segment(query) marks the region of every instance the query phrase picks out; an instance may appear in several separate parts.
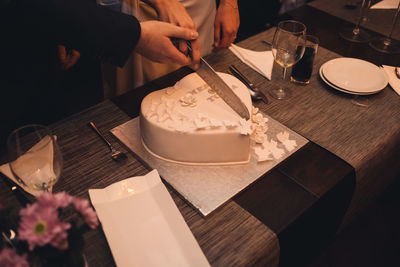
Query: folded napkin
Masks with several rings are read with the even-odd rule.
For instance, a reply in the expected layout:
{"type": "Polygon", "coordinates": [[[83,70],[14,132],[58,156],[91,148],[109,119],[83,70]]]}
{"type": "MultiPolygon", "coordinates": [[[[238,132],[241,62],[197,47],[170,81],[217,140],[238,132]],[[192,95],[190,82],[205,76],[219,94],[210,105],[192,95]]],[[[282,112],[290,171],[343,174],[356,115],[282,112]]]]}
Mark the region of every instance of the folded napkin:
{"type": "Polygon", "coordinates": [[[103,189],[90,189],[89,193],[91,201],[96,210],[116,264],[118,267],[129,266],[209,266],[208,262],[194,237],[160,178],[158,171],[154,170],[144,176],[131,177],[113,184],[103,189]]]}
{"type": "Polygon", "coordinates": [[[395,71],[395,67],[391,66],[383,65],[383,67],[388,76],[389,82],[389,83],[395,92],[399,95],[400,95],[400,79],[396,76],[395,71]]]}
{"type": "Polygon", "coordinates": [[[233,44],[229,48],[240,60],[271,81],[271,76],[274,60],[273,56],[272,51],[254,51],[247,49],[245,49],[233,44]]]}
{"type": "MultiPolygon", "coordinates": [[[[21,173],[26,172],[31,172],[32,162],[36,166],[38,162],[44,164],[41,164],[43,173],[45,173],[46,177],[51,176],[56,176],[53,169],[53,152],[54,154],[53,146],[53,142],[49,142],[50,140],[50,136],[46,136],[31,148],[26,153],[15,160],[15,166],[18,166],[21,173]],[[40,149],[34,156],[28,152],[33,150],[37,150],[39,147],[40,149]],[[43,145],[47,143],[47,145],[43,145]]],[[[42,191],[26,187],[20,183],[11,171],[9,163],[6,163],[0,166],[0,172],[2,173],[19,186],[31,195],[36,196],[41,195],[42,191]]],[[[56,136],[53,137],[56,139],[56,136]]],[[[51,188],[48,189],[51,191],[51,188]]]]}
{"type": "Polygon", "coordinates": [[[374,5],[371,6],[370,9],[394,9],[398,8],[398,7],[400,0],[384,0],[379,2],[374,5]]]}

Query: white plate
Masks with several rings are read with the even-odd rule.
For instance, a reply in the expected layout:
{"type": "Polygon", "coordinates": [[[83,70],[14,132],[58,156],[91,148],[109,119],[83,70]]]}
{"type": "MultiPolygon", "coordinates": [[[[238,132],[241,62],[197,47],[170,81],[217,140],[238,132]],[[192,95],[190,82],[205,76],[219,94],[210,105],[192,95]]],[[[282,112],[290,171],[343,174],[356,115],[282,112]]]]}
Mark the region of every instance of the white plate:
{"type": "Polygon", "coordinates": [[[324,65],[323,64],[320,68],[319,73],[321,78],[326,84],[335,89],[342,92],[355,95],[366,95],[364,94],[357,93],[350,91],[346,90],[336,86],[328,81],[325,77],[324,78],[323,72],[322,70],[324,65]]]}
{"type": "Polygon", "coordinates": [[[354,58],[336,58],[325,63],[321,66],[323,77],[336,87],[359,94],[374,94],[384,89],[388,83],[388,78],[385,72],[379,67],[367,61],[354,58]]]}

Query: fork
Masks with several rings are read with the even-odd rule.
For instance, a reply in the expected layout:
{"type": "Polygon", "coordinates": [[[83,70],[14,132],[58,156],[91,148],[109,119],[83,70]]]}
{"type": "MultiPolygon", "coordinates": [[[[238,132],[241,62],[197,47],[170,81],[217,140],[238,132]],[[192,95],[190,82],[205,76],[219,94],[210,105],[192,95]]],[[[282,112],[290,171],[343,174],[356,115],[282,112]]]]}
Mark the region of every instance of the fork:
{"type": "Polygon", "coordinates": [[[97,128],[93,122],[89,122],[89,126],[97,133],[100,138],[104,141],[111,151],[111,156],[113,160],[117,160],[116,161],[125,157],[125,155],[123,152],[119,151],[113,147],[101,133],[97,128]]]}

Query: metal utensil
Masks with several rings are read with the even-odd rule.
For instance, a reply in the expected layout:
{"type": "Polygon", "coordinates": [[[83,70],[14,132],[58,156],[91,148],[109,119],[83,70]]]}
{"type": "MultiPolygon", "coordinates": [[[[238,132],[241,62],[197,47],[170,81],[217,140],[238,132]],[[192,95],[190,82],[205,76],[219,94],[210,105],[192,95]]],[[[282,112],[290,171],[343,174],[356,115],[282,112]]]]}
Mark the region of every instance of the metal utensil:
{"type": "MultiPolygon", "coordinates": [[[[238,114],[243,118],[250,120],[250,114],[249,110],[243,102],[232,90],[218,75],[215,71],[207,62],[204,58],[200,57],[200,67],[195,71],[218,95],[223,100],[238,114]]],[[[191,52],[191,46],[188,41],[188,48],[191,52]]]]}
{"type": "Polygon", "coordinates": [[[400,68],[399,67],[395,67],[395,73],[398,79],[399,78],[400,80],[400,68]]]}
{"type": "Polygon", "coordinates": [[[356,0],[348,0],[347,2],[346,0],[344,7],[349,9],[353,9],[358,8],[356,7],[362,3],[362,1],[356,0]]]}
{"type": "Polygon", "coordinates": [[[257,87],[251,82],[247,79],[247,77],[242,74],[234,65],[230,65],[229,68],[232,74],[240,80],[248,87],[251,97],[256,100],[264,100],[262,101],[266,104],[270,103],[266,95],[257,87]]]}
{"type": "Polygon", "coordinates": [[[97,128],[93,122],[89,122],[89,125],[98,135],[106,144],[110,149],[111,151],[111,156],[113,160],[118,160],[124,158],[126,155],[122,152],[115,149],[107,140],[101,133],[97,128]]]}
{"type": "Polygon", "coordinates": [[[271,47],[272,47],[272,44],[269,42],[265,40],[261,40],[261,42],[271,47]]]}

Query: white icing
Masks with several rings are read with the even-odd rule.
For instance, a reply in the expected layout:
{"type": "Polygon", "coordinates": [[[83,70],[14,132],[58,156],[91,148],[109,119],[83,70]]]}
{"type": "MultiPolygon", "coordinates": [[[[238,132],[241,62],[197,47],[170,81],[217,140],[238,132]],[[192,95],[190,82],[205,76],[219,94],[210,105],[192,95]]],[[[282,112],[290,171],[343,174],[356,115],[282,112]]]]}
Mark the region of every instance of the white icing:
{"type": "MultiPolygon", "coordinates": [[[[220,75],[251,111],[252,116],[250,120],[243,119],[226,104],[196,73],[187,76],[173,86],[150,94],[142,101],[140,123],[142,138],[146,148],[154,155],[165,160],[187,164],[232,164],[245,163],[249,161],[251,140],[258,161],[275,160],[281,159],[286,150],[278,147],[278,143],[274,140],[268,140],[268,119],[261,114],[258,109],[252,106],[251,99],[247,89],[242,83],[231,75],[225,74],[220,75]]],[[[295,140],[289,140],[288,133],[284,132],[277,135],[278,140],[290,152],[296,145],[295,140]]]]}
{"type": "MultiPolygon", "coordinates": [[[[250,155],[250,136],[252,132],[252,122],[244,120],[225,103],[196,73],[187,76],[173,86],[150,94],[142,101],[140,126],[144,144],[153,154],[168,160],[193,164],[227,164],[248,162],[250,155]]],[[[251,98],[246,87],[233,76],[226,74],[220,76],[230,85],[235,85],[233,90],[242,100],[248,108],[252,110],[251,98]]]]}
{"type": "Polygon", "coordinates": [[[286,131],[282,132],[281,132],[276,135],[279,142],[281,142],[283,144],[287,151],[291,152],[297,145],[297,144],[296,140],[290,140],[289,137],[289,133],[286,131]]]}

